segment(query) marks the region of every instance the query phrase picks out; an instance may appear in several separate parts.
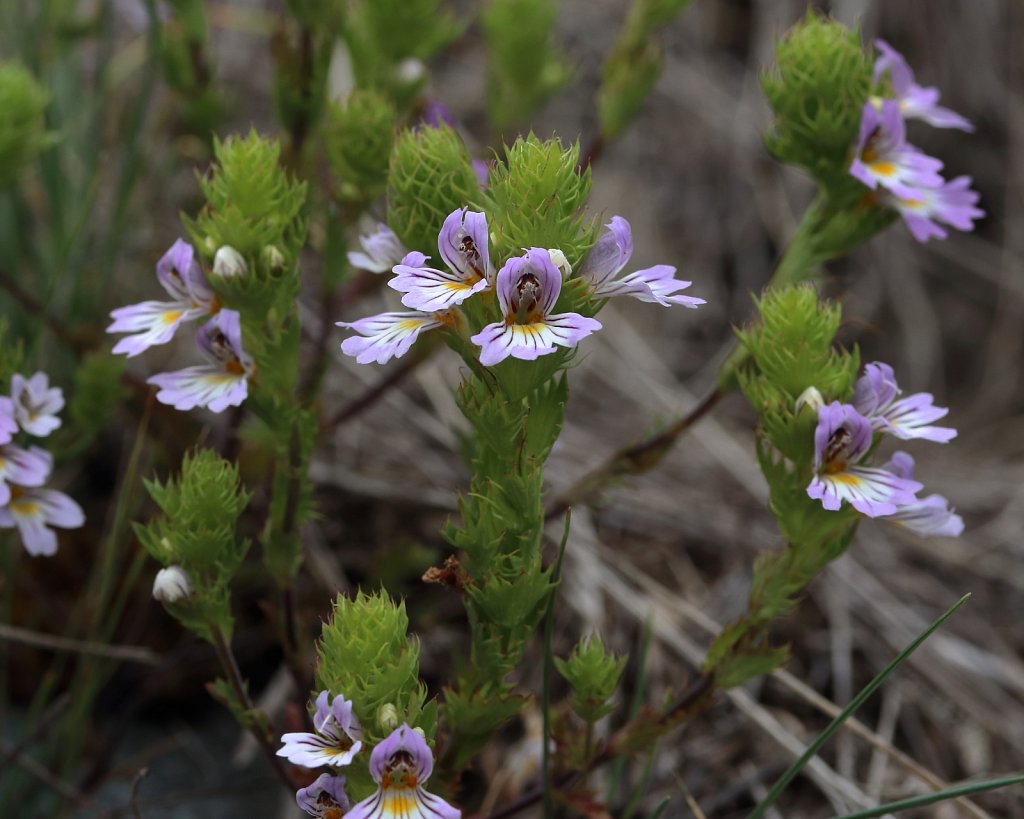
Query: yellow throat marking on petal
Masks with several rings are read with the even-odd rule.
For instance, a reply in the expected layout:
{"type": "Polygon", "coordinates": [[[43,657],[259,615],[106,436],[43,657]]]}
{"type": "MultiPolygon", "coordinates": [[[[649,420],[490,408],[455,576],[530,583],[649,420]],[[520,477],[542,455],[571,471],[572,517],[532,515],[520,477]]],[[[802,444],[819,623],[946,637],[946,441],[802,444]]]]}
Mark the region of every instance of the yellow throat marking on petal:
{"type": "Polygon", "coordinates": [[[518,332],[525,336],[532,337],[539,335],[543,332],[545,325],[541,323],[532,323],[530,324],[517,325],[518,332]]]}
{"type": "Polygon", "coordinates": [[[10,507],[11,511],[19,515],[27,517],[32,517],[36,516],[39,510],[39,505],[33,501],[29,500],[15,500],[10,503],[10,507]]]}
{"type": "Polygon", "coordinates": [[[411,815],[413,808],[416,806],[417,800],[403,792],[389,794],[382,806],[384,815],[405,817],[411,815]]]}
{"type": "Polygon", "coordinates": [[[184,311],[182,310],[171,310],[163,313],[160,320],[166,325],[172,324],[179,320],[184,311]]]}
{"type": "Polygon", "coordinates": [[[406,319],[399,322],[397,326],[402,330],[407,332],[411,332],[421,327],[424,322],[420,319],[406,319]]]}
{"type": "Polygon", "coordinates": [[[877,161],[869,164],[869,168],[878,175],[887,177],[892,176],[896,173],[896,167],[893,163],[884,161],[877,161]]]}
{"type": "Polygon", "coordinates": [[[833,482],[849,486],[860,486],[862,483],[862,479],[858,476],[843,472],[833,474],[830,476],[833,482]]]}
{"type": "Polygon", "coordinates": [[[912,209],[916,209],[921,208],[925,204],[923,200],[910,198],[899,198],[899,202],[905,207],[912,209]]]}

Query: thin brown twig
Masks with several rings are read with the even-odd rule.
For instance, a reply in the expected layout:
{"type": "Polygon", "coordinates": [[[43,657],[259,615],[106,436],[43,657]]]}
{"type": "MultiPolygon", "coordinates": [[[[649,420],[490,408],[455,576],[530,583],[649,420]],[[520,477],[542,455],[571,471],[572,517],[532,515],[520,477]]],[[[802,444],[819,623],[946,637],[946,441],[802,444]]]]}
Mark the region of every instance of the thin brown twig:
{"type": "Polygon", "coordinates": [[[18,757],[45,732],[57,720],[67,707],[70,702],[70,695],[65,692],[56,698],[49,706],[29,732],[0,756],[0,772],[2,772],[10,762],[18,757]]]}
{"type": "Polygon", "coordinates": [[[628,445],[612,455],[600,466],[578,480],[568,489],[557,497],[545,513],[545,518],[549,520],[563,513],[571,506],[584,502],[619,477],[645,472],[655,467],[678,439],[715,407],[725,392],[716,385],[691,409],[666,428],[638,442],[628,445]]]}
{"type": "MultiPolygon", "coordinates": [[[[78,806],[84,805],[88,800],[85,794],[75,786],[61,779],[34,758],[16,752],[12,756],[15,763],[19,767],[68,801],[78,806]]],[[[13,745],[0,737],[0,752],[6,754],[11,752],[13,745]]]]}
{"type": "MultiPolygon", "coordinates": [[[[213,644],[222,668],[226,675],[237,702],[248,714],[256,714],[256,708],[250,697],[235,658],[219,626],[212,627],[213,644]]],[[[250,732],[257,741],[275,774],[288,790],[295,790],[294,783],[278,757],[269,736],[254,723],[248,726],[250,732]]]]}
{"type": "Polygon", "coordinates": [[[80,352],[81,344],[67,328],[41,303],[32,295],[23,289],[19,283],[6,271],[0,269],[0,286],[27,312],[40,319],[60,342],[74,352],[80,352]]]}
{"type": "Polygon", "coordinates": [[[598,133],[588,144],[582,153],[579,162],[579,168],[581,173],[593,165],[603,154],[607,143],[603,133],[598,133]]]}
{"type": "Polygon", "coordinates": [[[160,656],[148,648],[138,646],[126,646],[112,645],[91,641],[71,639],[4,624],[0,624],[0,639],[12,641],[60,652],[96,655],[110,659],[149,665],[160,665],[160,656]]]}
{"type": "Polygon", "coordinates": [[[436,346],[428,344],[420,346],[390,369],[382,378],[362,393],[340,407],[328,420],[324,426],[327,431],[332,430],[360,414],[374,404],[391,389],[401,383],[405,378],[430,357],[436,346]]]}

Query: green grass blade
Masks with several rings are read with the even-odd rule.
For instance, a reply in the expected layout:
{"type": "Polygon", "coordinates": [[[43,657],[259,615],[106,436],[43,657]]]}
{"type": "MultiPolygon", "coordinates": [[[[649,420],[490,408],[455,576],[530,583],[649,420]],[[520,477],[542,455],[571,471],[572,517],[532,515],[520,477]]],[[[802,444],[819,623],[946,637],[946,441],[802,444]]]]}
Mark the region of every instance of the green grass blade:
{"type": "Polygon", "coordinates": [[[660,819],[666,811],[670,801],[670,798],[666,796],[658,805],[653,813],[651,814],[650,819],[660,819]]]}
{"type": "Polygon", "coordinates": [[[970,594],[966,594],[938,618],[878,674],[827,727],[781,777],[766,796],[749,815],[747,819],[760,819],[791,781],[839,728],[845,720],[859,708],[881,685],[889,675],[905,660],[938,628],[969,599],[970,594]]]}
{"type": "MultiPolygon", "coordinates": [[[[652,622],[649,616],[645,622],[640,649],[636,657],[637,669],[635,684],[627,716],[627,720],[633,720],[646,700],[647,688],[646,663],[653,636],[652,622]]],[[[613,764],[606,795],[606,802],[611,805],[615,800],[624,798],[625,794],[621,793],[623,778],[626,772],[628,761],[627,757],[619,757],[613,764]]]]}
{"type": "Polygon", "coordinates": [[[889,813],[916,808],[947,800],[1014,785],[1024,783],[1024,774],[1017,774],[1000,778],[965,784],[956,786],[932,793],[897,801],[834,818],[835,819],[870,819],[870,817],[879,817],[889,813]]]}
{"type": "Polygon", "coordinates": [[[554,805],[550,766],[549,751],[551,725],[550,712],[550,685],[552,666],[552,643],[554,620],[554,610],[563,559],[571,525],[572,511],[570,507],[566,513],[563,535],[559,547],[551,578],[553,588],[545,616],[544,637],[544,659],[542,683],[542,718],[543,722],[542,747],[543,799],[545,819],[551,819],[554,815],[554,805]]]}

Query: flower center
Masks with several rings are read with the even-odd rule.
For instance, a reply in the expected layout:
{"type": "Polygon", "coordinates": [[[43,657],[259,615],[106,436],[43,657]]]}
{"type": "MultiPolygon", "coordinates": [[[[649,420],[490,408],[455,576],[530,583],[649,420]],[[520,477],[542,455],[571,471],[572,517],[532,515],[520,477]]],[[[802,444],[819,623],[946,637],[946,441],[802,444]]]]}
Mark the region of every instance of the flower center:
{"type": "Polygon", "coordinates": [[[344,814],[342,807],[339,803],[328,794],[322,792],[317,798],[316,806],[322,819],[341,819],[344,814]]]}
{"type": "Polygon", "coordinates": [[[516,285],[516,291],[512,303],[512,314],[508,318],[508,323],[527,324],[538,320],[542,317],[539,308],[542,291],[542,287],[536,276],[532,273],[525,273],[519,279],[516,285]]]}
{"type": "Polygon", "coordinates": [[[457,250],[464,258],[473,271],[479,278],[483,278],[482,261],[481,256],[473,238],[464,232],[460,234],[457,246],[457,250]]]}
{"type": "Polygon", "coordinates": [[[403,749],[393,754],[382,777],[381,784],[384,789],[395,787],[402,789],[415,789],[419,783],[415,763],[411,754],[403,749]]]}
{"type": "Polygon", "coordinates": [[[852,441],[852,437],[846,427],[841,427],[832,434],[827,444],[823,455],[824,463],[824,473],[833,474],[846,471],[847,467],[848,448],[852,441]]]}

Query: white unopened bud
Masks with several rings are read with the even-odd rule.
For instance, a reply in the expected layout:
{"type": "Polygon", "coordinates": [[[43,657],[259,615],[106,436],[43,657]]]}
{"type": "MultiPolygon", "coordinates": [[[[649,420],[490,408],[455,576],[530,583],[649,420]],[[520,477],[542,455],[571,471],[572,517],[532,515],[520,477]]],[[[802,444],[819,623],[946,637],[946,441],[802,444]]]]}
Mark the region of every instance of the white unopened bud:
{"type": "Polygon", "coordinates": [[[222,278],[232,278],[244,276],[248,270],[245,261],[239,252],[233,248],[225,245],[219,248],[216,252],[213,264],[213,274],[222,278]]]}
{"type": "Polygon", "coordinates": [[[406,58],[399,63],[397,67],[397,73],[400,80],[407,84],[412,84],[419,81],[425,75],[426,69],[424,64],[421,60],[414,58],[406,58]]]}
{"type": "Polygon", "coordinates": [[[572,272],[572,268],[564,254],[560,249],[548,249],[550,259],[554,265],[561,273],[564,278],[568,278],[572,272]]]}
{"type": "Polygon", "coordinates": [[[816,387],[812,386],[806,389],[798,398],[795,404],[795,413],[799,415],[803,407],[807,407],[816,413],[819,409],[825,405],[823,397],[816,387]]]}
{"type": "Polygon", "coordinates": [[[157,600],[164,603],[172,603],[177,602],[192,595],[193,591],[192,583],[186,571],[181,566],[175,565],[160,570],[155,577],[153,587],[153,597],[157,600]]]}
{"type": "Polygon", "coordinates": [[[285,258],[281,251],[274,245],[266,245],[262,251],[263,262],[272,270],[278,270],[284,267],[285,263],[285,258]]]}
{"type": "Polygon", "coordinates": [[[338,103],[345,103],[348,99],[355,87],[355,76],[350,52],[343,40],[339,38],[334,45],[330,60],[327,77],[327,94],[329,99],[338,103]]]}
{"type": "Polygon", "coordinates": [[[377,718],[379,725],[385,730],[390,731],[398,727],[399,723],[399,717],[397,709],[393,703],[385,703],[378,709],[377,718]]]}

